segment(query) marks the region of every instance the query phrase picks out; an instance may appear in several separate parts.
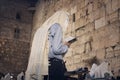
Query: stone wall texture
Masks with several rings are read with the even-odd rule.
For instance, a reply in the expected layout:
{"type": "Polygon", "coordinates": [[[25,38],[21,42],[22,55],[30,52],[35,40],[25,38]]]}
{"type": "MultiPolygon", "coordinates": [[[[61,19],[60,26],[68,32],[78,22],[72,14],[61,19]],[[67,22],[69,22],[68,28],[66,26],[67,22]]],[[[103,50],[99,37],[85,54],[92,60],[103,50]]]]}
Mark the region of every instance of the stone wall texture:
{"type": "Polygon", "coordinates": [[[27,2],[23,2],[18,0],[1,0],[0,3],[0,72],[4,73],[4,74],[8,73],[12,73],[16,75],[17,74],[21,72],[22,70],[26,70],[30,49],[31,29],[32,31],[32,12],[31,14],[28,10],[29,4],[27,2]]]}
{"type": "Polygon", "coordinates": [[[110,62],[109,63],[109,70],[114,70],[116,76],[118,73],[119,68],[120,70],[120,4],[120,0],[45,0],[39,2],[36,8],[36,12],[34,16],[33,29],[33,34],[47,19],[57,11],[60,10],[64,10],[69,12],[70,14],[69,19],[70,17],[70,21],[69,26],[67,30],[66,35],[72,35],[77,37],[77,41],[71,45],[71,47],[65,57],[67,68],[69,70],[73,70],[77,68],[87,66],[90,68],[93,63],[95,63],[99,64],[104,61],[110,62]]]}

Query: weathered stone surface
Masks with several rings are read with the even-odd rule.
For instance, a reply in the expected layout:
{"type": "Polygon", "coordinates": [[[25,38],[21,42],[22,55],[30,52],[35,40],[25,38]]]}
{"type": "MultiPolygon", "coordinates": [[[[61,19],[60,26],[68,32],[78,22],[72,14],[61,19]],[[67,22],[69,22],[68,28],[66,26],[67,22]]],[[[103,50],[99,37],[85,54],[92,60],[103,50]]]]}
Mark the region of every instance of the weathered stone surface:
{"type": "Polygon", "coordinates": [[[109,0],[108,1],[106,4],[106,10],[107,14],[113,13],[112,12],[112,2],[113,1],[109,0]]]}
{"type": "Polygon", "coordinates": [[[115,11],[119,8],[120,8],[119,4],[119,0],[116,0],[112,1],[112,10],[115,11]]]}
{"type": "Polygon", "coordinates": [[[104,61],[105,59],[105,49],[103,48],[104,49],[100,49],[95,51],[96,55],[96,57],[99,61],[100,63],[104,61]]]}
{"type": "Polygon", "coordinates": [[[33,14],[32,13],[28,11],[28,7],[29,3],[22,1],[14,0],[10,1],[6,0],[1,0],[0,3],[0,72],[3,72],[5,74],[9,72],[9,73],[13,73],[16,77],[17,73],[18,73],[22,71],[22,70],[26,70],[30,49],[31,30],[32,30],[31,26],[32,22],[32,18],[33,14]],[[17,31],[16,29],[17,27],[17,31]]]}
{"type": "Polygon", "coordinates": [[[87,42],[85,45],[85,53],[89,53],[92,49],[91,42],[87,42]]]}
{"type": "Polygon", "coordinates": [[[114,56],[113,48],[111,47],[110,47],[106,49],[106,58],[113,58],[114,56]]]}
{"type": "Polygon", "coordinates": [[[116,22],[116,23],[106,26],[98,30],[93,33],[93,49],[96,49],[94,50],[101,48],[112,46],[118,43],[116,42],[119,42],[119,34],[120,36],[119,31],[119,26],[115,26],[118,25],[116,24],[120,22],[116,22]]]}
{"type": "Polygon", "coordinates": [[[85,46],[86,45],[82,44],[78,46],[76,46],[75,45],[74,50],[76,54],[80,54],[85,52],[85,46]]]}
{"type": "Polygon", "coordinates": [[[115,46],[114,51],[116,57],[119,56],[120,56],[120,44],[119,44],[115,46]]]}
{"type": "Polygon", "coordinates": [[[97,20],[95,20],[95,29],[98,29],[106,25],[106,19],[107,18],[103,17],[97,20]]]}
{"type": "Polygon", "coordinates": [[[85,17],[82,17],[78,19],[75,23],[75,29],[80,28],[78,27],[83,27],[85,24],[85,17]]]}
{"type": "Polygon", "coordinates": [[[108,24],[112,23],[118,20],[119,20],[119,10],[116,10],[116,11],[110,14],[106,17],[108,22],[108,24]]]}
{"type": "Polygon", "coordinates": [[[85,35],[78,36],[78,42],[75,43],[75,45],[78,45],[91,41],[92,37],[92,35],[89,31],[88,33],[83,34],[85,35]]]}

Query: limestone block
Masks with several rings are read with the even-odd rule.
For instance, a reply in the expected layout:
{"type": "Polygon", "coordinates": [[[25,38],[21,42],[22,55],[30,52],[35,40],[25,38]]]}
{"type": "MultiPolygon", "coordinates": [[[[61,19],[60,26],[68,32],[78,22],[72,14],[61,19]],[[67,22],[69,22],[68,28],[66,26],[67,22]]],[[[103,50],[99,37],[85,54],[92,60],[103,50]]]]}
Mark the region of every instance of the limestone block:
{"type": "Polygon", "coordinates": [[[85,33],[85,34],[78,37],[77,43],[78,45],[83,44],[89,41],[91,41],[91,34],[92,33],[89,32],[85,33]]]}
{"type": "Polygon", "coordinates": [[[98,0],[94,0],[93,3],[93,11],[97,10],[99,5],[99,4],[98,0]]]}
{"type": "Polygon", "coordinates": [[[87,7],[83,7],[80,11],[82,11],[80,13],[80,17],[82,17],[86,16],[86,13],[87,7]]]}
{"type": "Polygon", "coordinates": [[[82,0],[81,3],[81,8],[85,7],[85,0],[82,0]]]}
{"type": "Polygon", "coordinates": [[[120,66],[119,62],[120,64],[120,56],[117,56],[117,63],[119,64],[119,68],[120,66]]]}
{"type": "Polygon", "coordinates": [[[105,58],[105,49],[103,48],[95,51],[96,55],[96,58],[101,62],[103,62],[105,58]]]}
{"type": "Polygon", "coordinates": [[[69,21],[72,25],[73,19],[73,15],[70,15],[69,17],[69,21]]]}
{"type": "Polygon", "coordinates": [[[77,12],[77,6],[75,6],[71,8],[71,15],[77,12]]]}
{"type": "Polygon", "coordinates": [[[108,47],[107,49],[106,47],[106,53],[113,52],[113,48],[112,47],[108,47]]]}
{"type": "Polygon", "coordinates": [[[103,0],[103,1],[106,5],[110,0],[103,0]]]}
{"type": "Polygon", "coordinates": [[[107,18],[103,17],[102,18],[95,20],[95,29],[98,29],[106,25],[106,19],[107,18]]]}
{"type": "Polygon", "coordinates": [[[119,56],[120,56],[120,50],[116,50],[115,52],[114,50],[114,53],[116,57],[119,56]]]}
{"type": "Polygon", "coordinates": [[[113,58],[114,56],[113,48],[111,47],[110,47],[106,49],[106,58],[113,58]]]}
{"type": "Polygon", "coordinates": [[[106,16],[106,8],[107,7],[103,6],[99,9],[100,11],[100,17],[102,17],[106,16]]]}
{"type": "Polygon", "coordinates": [[[77,21],[80,17],[80,11],[77,11],[75,16],[76,18],[77,21]]]}
{"type": "Polygon", "coordinates": [[[117,45],[114,49],[115,56],[120,56],[120,45],[117,45]]]}
{"type": "Polygon", "coordinates": [[[80,27],[75,30],[76,32],[76,36],[79,36],[84,34],[88,32],[92,32],[94,29],[95,25],[92,21],[92,23],[89,23],[82,27],[80,27]]]}
{"type": "Polygon", "coordinates": [[[110,22],[111,23],[118,20],[119,18],[119,11],[118,10],[110,14],[108,18],[110,22]]]}
{"type": "Polygon", "coordinates": [[[115,46],[114,50],[120,50],[120,44],[119,44],[115,46]]]}
{"type": "Polygon", "coordinates": [[[85,45],[85,53],[89,53],[92,49],[91,42],[87,42],[85,45]]]}
{"type": "Polygon", "coordinates": [[[75,33],[76,36],[79,36],[80,32],[79,30],[76,30],[75,33]]]}
{"type": "Polygon", "coordinates": [[[85,24],[83,25],[88,25],[86,24],[90,23],[90,18],[89,20],[88,16],[89,15],[85,16],[85,24]]]}
{"type": "Polygon", "coordinates": [[[90,23],[94,21],[94,16],[93,12],[89,14],[88,17],[90,23]]]}
{"type": "Polygon", "coordinates": [[[112,7],[112,2],[113,1],[109,0],[106,5],[106,10],[107,14],[109,14],[113,12],[112,7]]]}
{"type": "Polygon", "coordinates": [[[112,58],[110,64],[112,70],[114,70],[115,67],[116,69],[117,59],[118,58],[112,58]]]}
{"type": "Polygon", "coordinates": [[[79,11],[81,7],[80,3],[81,4],[80,0],[79,2],[78,0],[76,4],[77,6],[77,11],[79,11]]]}
{"type": "Polygon", "coordinates": [[[96,20],[100,18],[100,10],[98,9],[99,10],[95,10],[93,13],[94,17],[93,15],[94,20],[96,20]]]}
{"type": "Polygon", "coordinates": [[[86,25],[86,30],[85,28],[86,32],[90,32],[94,31],[95,27],[95,23],[93,22],[90,23],[86,25]]]}
{"type": "Polygon", "coordinates": [[[79,55],[74,55],[74,59],[72,60],[74,60],[74,64],[75,64],[79,63],[81,59],[79,55]]]}
{"type": "Polygon", "coordinates": [[[119,4],[120,6],[119,1],[120,0],[112,0],[112,10],[115,11],[119,8],[120,8],[119,4]]]}
{"type": "Polygon", "coordinates": [[[106,25],[108,26],[103,27],[96,31],[92,34],[93,36],[93,42],[92,46],[94,50],[95,48],[95,50],[101,48],[112,46],[118,43],[116,42],[119,42],[119,33],[120,35],[119,30],[119,26],[116,24],[119,24],[119,22],[117,22],[110,25],[106,25]]]}
{"type": "Polygon", "coordinates": [[[82,17],[76,21],[75,24],[75,28],[76,30],[79,26],[80,27],[84,26],[85,22],[85,17],[82,17]]]}
{"type": "Polygon", "coordinates": [[[119,19],[120,21],[120,9],[118,9],[118,13],[119,19]]]}
{"type": "Polygon", "coordinates": [[[84,53],[85,49],[85,45],[84,44],[80,44],[82,45],[76,46],[76,48],[74,50],[76,54],[84,53]]]}
{"type": "Polygon", "coordinates": [[[120,4],[120,0],[118,0],[118,4],[118,5],[120,9],[120,5],[119,4],[120,4]]]}
{"type": "Polygon", "coordinates": [[[76,36],[79,36],[85,33],[85,30],[86,26],[82,26],[84,27],[79,27],[76,29],[75,30],[76,36]]]}
{"type": "Polygon", "coordinates": [[[85,5],[86,7],[89,3],[89,0],[85,0],[85,5]]]}
{"type": "Polygon", "coordinates": [[[91,13],[93,10],[93,4],[91,2],[88,6],[88,13],[91,13]]]}

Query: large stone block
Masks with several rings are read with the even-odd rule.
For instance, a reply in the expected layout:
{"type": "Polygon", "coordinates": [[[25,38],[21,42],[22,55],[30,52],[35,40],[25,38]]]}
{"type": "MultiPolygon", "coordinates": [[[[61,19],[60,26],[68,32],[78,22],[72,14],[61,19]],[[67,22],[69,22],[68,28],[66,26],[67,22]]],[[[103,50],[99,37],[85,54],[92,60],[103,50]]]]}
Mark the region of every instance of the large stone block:
{"type": "Polygon", "coordinates": [[[115,46],[114,51],[116,57],[119,56],[120,56],[120,44],[119,44],[115,46]]]}
{"type": "Polygon", "coordinates": [[[92,36],[90,32],[88,32],[83,35],[78,36],[77,42],[76,45],[78,45],[83,44],[92,40],[92,36]]]}
{"type": "Polygon", "coordinates": [[[97,10],[99,6],[99,0],[94,0],[93,3],[93,11],[97,10]]]}
{"type": "Polygon", "coordinates": [[[93,15],[94,20],[96,20],[100,18],[100,13],[101,13],[99,9],[98,9],[94,11],[93,12],[94,17],[93,15]]]}
{"type": "Polygon", "coordinates": [[[75,17],[77,21],[80,17],[80,11],[77,11],[75,17]]]}
{"type": "Polygon", "coordinates": [[[89,3],[89,0],[85,0],[85,5],[86,7],[89,3]]]}
{"type": "Polygon", "coordinates": [[[92,51],[92,49],[91,42],[87,42],[85,45],[85,53],[90,53],[88,52],[92,51]]]}
{"type": "Polygon", "coordinates": [[[120,32],[119,27],[119,21],[118,21],[114,22],[114,23],[101,28],[97,30],[93,33],[93,42],[92,43],[93,49],[97,50],[96,49],[107,47],[112,46],[113,46],[118,43],[116,42],[119,42],[119,34],[120,36],[119,30],[120,32]]]}
{"type": "Polygon", "coordinates": [[[104,4],[102,7],[100,7],[99,11],[100,9],[100,17],[102,17],[106,16],[106,8],[104,4]]]}
{"type": "Polygon", "coordinates": [[[107,16],[106,17],[109,24],[118,20],[119,20],[119,10],[117,10],[107,16]]]}
{"type": "Polygon", "coordinates": [[[80,18],[86,15],[85,9],[86,9],[86,7],[81,9],[80,10],[80,18]]]}
{"type": "Polygon", "coordinates": [[[71,15],[77,12],[77,6],[75,6],[71,8],[71,15]]]}
{"type": "Polygon", "coordinates": [[[93,22],[94,22],[94,14],[93,13],[95,12],[91,12],[88,16],[88,18],[90,23],[93,22]]]}
{"type": "Polygon", "coordinates": [[[80,27],[79,26],[76,30],[75,28],[76,36],[78,36],[82,35],[88,32],[92,32],[94,30],[94,26],[95,26],[93,22],[91,23],[89,23],[84,26],[80,27]]]}
{"type": "Polygon", "coordinates": [[[113,58],[114,56],[113,48],[111,47],[110,47],[106,49],[106,56],[104,57],[109,58],[113,58]]]}
{"type": "Polygon", "coordinates": [[[98,29],[106,25],[106,19],[107,18],[103,17],[102,18],[95,20],[95,29],[98,29]]]}
{"type": "Polygon", "coordinates": [[[87,5],[88,9],[88,14],[90,14],[93,10],[93,4],[91,3],[89,3],[88,7],[87,5]]]}
{"type": "Polygon", "coordinates": [[[109,14],[113,12],[112,9],[112,2],[113,1],[109,0],[106,5],[106,10],[107,14],[109,14]]]}
{"type": "Polygon", "coordinates": [[[119,2],[120,0],[111,0],[112,2],[112,10],[115,11],[119,8],[120,8],[119,4],[120,6],[119,2]]]}
{"type": "Polygon", "coordinates": [[[74,64],[80,63],[81,60],[80,55],[74,55],[74,59],[72,60],[74,60],[74,64]]]}
{"type": "Polygon", "coordinates": [[[78,45],[74,47],[74,50],[75,54],[80,54],[85,52],[85,45],[83,44],[79,45],[78,45]]]}
{"type": "Polygon", "coordinates": [[[81,8],[85,7],[85,0],[81,0],[81,8]]]}
{"type": "Polygon", "coordinates": [[[120,56],[120,50],[116,50],[115,52],[114,50],[114,53],[116,57],[119,56],[120,56]]]}
{"type": "Polygon", "coordinates": [[[75,29],[76,29],[85,25],[85,17],[82,17],[76,21],[75,24],[75,29]]]}
{"type": "Polygon", "coordinates": [[[97,60],[99,60],[100,63],[104,61],[105,59],[105,49],[103,48],[101,49],[95,51],[95,52],[97,60]]]}

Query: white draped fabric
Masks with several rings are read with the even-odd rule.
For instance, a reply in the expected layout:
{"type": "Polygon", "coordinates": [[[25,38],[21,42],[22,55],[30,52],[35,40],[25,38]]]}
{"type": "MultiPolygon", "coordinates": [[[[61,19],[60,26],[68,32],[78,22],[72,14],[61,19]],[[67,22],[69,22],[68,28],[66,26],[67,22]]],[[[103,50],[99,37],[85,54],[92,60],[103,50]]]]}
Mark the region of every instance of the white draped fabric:
{"type": "Polygon", "coordinates": [[[90,75],[93,76],[95,77],[93,78],[104,78],[105,76],[104,75],[105,73],[109,73],[111,76],[112,74],[108,69],[108,63],[106,62],[101,63],[98,67],[96,64],[93,64],[91,70],[90,71],[90,75]]]}
{"type": "Polygon", "coordinates": [[[22,76],[24,76],[24,73],[22,71],[19,75],[18,73],[17,80],[22,80],[22,76]]]}
{"type": "Polygon", "coordinates": [[[59,23],[61,26],[63,30],[63,36],[64,34],[64,33],[67,27],[69,21],[68,14],[67,12],[60,10],[62,11],[58,11],[46,21],[44,23],[36,32],[34,35],[33,41],[32,44],[31,51],[29,59],[29,61],[26,73],[25,80],[43,80],[43,75],[47,75],[48,73],[48,54],[45,50],[47,40],[49,39],[47,39],[48,33],[47,35],[48,30],[52,24],[53,25],[55,23],[59,23]]]}

